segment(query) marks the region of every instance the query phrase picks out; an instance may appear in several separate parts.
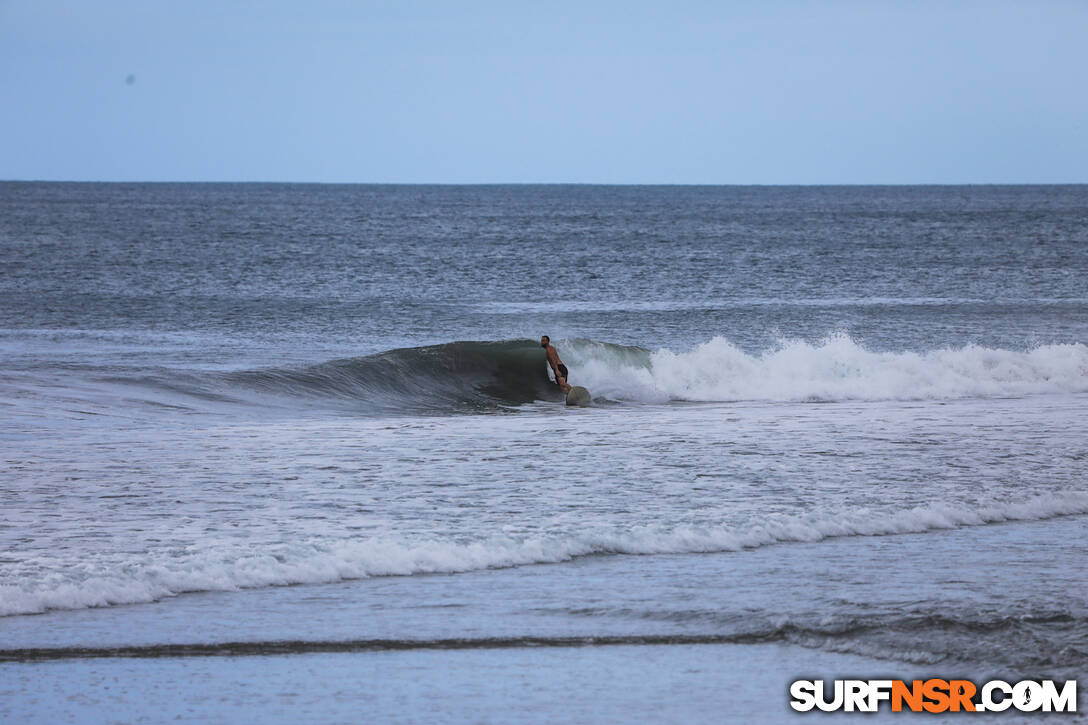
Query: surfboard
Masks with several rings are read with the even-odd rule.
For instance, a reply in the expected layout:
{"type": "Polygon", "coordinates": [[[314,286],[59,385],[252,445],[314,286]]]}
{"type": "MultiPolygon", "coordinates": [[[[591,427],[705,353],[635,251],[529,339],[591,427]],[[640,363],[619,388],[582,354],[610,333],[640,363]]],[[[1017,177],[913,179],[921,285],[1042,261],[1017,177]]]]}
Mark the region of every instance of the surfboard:
{"type": "Polygon", "coordinates": [[[579,386],[573,386],[566,396],[566,405],[571,406],[588,407],[591,403],[591,397],[589,392],[585,387],[579,386]]]}

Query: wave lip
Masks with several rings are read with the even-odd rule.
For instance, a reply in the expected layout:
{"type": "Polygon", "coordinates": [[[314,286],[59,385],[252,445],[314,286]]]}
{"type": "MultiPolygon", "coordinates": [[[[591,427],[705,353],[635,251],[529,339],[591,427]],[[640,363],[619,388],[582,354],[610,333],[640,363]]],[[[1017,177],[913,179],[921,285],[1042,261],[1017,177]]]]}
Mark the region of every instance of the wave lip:
{"type": "Polygon", "coordinates": [[[78,579],[54,573],[45,582],[0,583],[0,616],[31,614],[60,609],[76,609],[151,602],[188,592],[223,591],[300,584],[319,584],[381,576],[450,573],[565,561],[592,555],[634,555],[720,553],[778,544],[814,542],[837,537],[905,534],[1013,521],[1030,521],[1088,513],[1088,492],[1036,496],[1016,502],[995,502],[975,507],[938,504],[891,511],[854,510],[763,517],[758,523],[709,527],[676,527],[648,526],[529,537],[494,536],[473,541],[367,539],[305,542],[287,546],[207,552],[179,557],[89,568],[91,575],[78,579]]]}

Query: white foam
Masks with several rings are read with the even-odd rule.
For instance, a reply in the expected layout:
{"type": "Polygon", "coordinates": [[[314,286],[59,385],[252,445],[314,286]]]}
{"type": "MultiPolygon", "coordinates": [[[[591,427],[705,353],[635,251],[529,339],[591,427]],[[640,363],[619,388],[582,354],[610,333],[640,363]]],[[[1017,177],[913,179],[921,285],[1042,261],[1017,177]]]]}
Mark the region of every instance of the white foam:
{"type": "Polygon", "coordinates": [[[539,563],[556,563],[591,554],[672,554],[725,552],[791,542],[815,542],[834,537],[904,534],[1009,521],[1041,520],[1065,515],[1088,514],[1088,492],[1036,496],[1015,502],[992,502],[977,506],[938,504],[895,510],[831,509],[804,515],[770,515],[740,524],[699,527],[646,526],[623,529],[600,529],[571,534],[529,537],[495,536],[472,542],[376,539],[302,542],[269,550],[216,548],[183,556],[85,567],[81,572],[55,572],[38,580],[0,584],[0,616],[37,613],[55,609],[74,609],[156,601],[189,591],[222,591],[296,584],[316,584],[379,576],[461,572],[539,563]]]}
{"type": "Polygon", "coordinates": [[[1023,352],[970,345],[924,352],[870,352],[843,333],[815,345],[801,341],[786,341],[761,354],[748,354],[724,338],[715,338],[686,353],[660,349],[641,361],[632,361],[626,349],[612,350],[600,345],[571,345],[571,375],[597,395],[619,400],[657,403],[675,400],[704,402],[749,400],[802,401],[948,399],[970,397],[1017,396],[1053,393],[1088,392],[1088,346],[1081,344],[1045,345],[1023,352]]]}

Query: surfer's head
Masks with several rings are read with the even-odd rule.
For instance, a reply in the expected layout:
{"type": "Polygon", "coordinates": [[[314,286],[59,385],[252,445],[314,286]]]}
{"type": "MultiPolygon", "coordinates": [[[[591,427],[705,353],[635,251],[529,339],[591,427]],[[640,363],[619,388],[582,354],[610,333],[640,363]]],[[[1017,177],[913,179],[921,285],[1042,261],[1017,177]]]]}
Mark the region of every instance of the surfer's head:
{"type": "Polygon", "coordinates": [[[547,335],[543,335],[541,338],[541,346],[545,348],[550,344],[550,337],[547,335]]]}

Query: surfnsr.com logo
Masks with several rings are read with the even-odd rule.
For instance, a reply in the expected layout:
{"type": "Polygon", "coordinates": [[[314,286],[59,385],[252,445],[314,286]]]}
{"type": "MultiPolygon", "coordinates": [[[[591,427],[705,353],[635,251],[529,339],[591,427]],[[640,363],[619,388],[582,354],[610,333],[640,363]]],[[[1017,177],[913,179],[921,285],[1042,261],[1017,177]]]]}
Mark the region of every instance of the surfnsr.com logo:
{"type": "Polygon", "coordinates": [[[992,680],[979,687],[967,680],[948,680],[933,678],[908,682],[901,680],[834,680],[832,687],[826,687],[824,680],[796,680],[790,686],[791,706],[795,711],[806,712],[816,709],[827,712],[838,711],[876,712],[885,701],[893,712],[905,711],[938,713],[951,712],[1001,712],[1011,708],[1023,712],[1075,712],[1077,708],[1077,688],[1075,679],[1058,686],[1053,680],[1025,680],[1012,684],[999,680],[992,680]]]}

